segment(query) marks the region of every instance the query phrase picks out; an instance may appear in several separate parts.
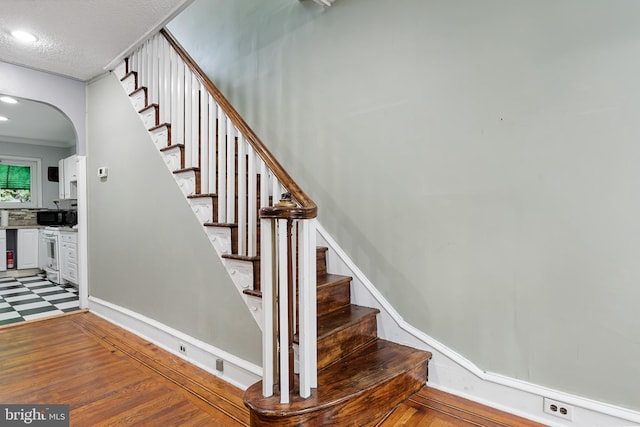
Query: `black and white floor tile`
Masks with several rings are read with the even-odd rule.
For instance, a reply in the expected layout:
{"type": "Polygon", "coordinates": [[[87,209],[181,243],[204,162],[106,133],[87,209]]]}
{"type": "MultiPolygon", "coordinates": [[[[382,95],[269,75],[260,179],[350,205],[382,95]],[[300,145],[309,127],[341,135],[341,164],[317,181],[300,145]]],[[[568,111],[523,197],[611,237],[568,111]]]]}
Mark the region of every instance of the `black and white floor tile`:
{"type": "Polygon", "coordinates": [[[0,278],[0,326],[12,323],[60,314],[79,309],[79,301],[77,288],[70,285],[61,285],[53,283],[44,278],[37,276],[15,278],[10,277],[0,278]]]}

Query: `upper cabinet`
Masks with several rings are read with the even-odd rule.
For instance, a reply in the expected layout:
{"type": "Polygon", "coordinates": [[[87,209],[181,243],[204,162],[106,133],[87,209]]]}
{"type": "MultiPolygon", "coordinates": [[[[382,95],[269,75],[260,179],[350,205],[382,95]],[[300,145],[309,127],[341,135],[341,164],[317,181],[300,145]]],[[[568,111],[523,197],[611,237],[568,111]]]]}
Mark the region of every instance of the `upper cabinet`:
{"type": "Polygon", "coordinates": [[[77,199],[77,155],[72,155],[59,161],[59,199],[77,199]]]}

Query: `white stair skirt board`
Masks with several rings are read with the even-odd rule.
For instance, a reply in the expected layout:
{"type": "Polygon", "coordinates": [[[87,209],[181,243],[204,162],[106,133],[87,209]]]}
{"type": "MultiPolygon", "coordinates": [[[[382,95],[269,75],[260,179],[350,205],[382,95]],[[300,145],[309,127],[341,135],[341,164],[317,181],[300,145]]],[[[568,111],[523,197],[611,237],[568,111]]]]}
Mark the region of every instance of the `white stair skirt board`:
{"type": "Polygon", "coordinates": [[[89,297],[89,308],[90,312],[114,324],[127,330],[169,352],[195,365],[237,387],[244,390],[262,378],[262,368],[256,365],[181,332],[159,322],[127,309],[94,297],[89,297]],[[221,372],[215,369],[216,359],[223,359],[225,369],[221,372]],[[178,351],[180,343],[186,344],[187,348],[186,355],[178,351]]]}
{"type": "Polygon", "coordinates": [[[327,262],[334,274],[353,276],[351,302],[358,305],[378,308],[381,312],[378,316],[378,333],[380,338],[432,352],[433,356],[429,363],[429,377],[428,386],[454,394],[476,402],[554,427],[571,426],[582,427],[591,426],[606,427],[640,425],[640,413],[623,408],[540,386],[493,373],[483,371],[470,361],[431,337],[408,324],[393,308],[319,223],[317,222],[318,246],[328,246],[327,262]],[[543,412],[543,401],[545,397],[573,406],[572,420],[568,421],[543,412]]]}

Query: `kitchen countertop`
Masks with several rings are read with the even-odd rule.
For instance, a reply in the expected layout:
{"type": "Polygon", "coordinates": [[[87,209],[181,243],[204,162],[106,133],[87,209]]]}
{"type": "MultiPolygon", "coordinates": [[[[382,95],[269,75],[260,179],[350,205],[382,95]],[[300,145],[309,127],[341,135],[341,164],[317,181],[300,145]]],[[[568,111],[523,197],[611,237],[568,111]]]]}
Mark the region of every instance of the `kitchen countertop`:
{"type": "Polygon", "coordinates": [[[56,227],[59,231],[72,232],[77,232],[78,230],[77,228],[69,227],[56,227]]]}
{"type": "MultiPolygon", "coordinates": [[[[43,229],[50,226],[40,225],[10,225],[6,227],[0,227],[0,230],[23,229],[43,229]]],[[[78,230],[77,228],[62,226],[60,227],[55,227],[57,230],[62,231],[73,232],[77,232],[78,230]]]]}
{"type": "Polygon", "coordinates": [[[42,225],[10,225],[6,227],[0,227],[0,230],[17,229],[38,229],[46,227],[42,225]]]}

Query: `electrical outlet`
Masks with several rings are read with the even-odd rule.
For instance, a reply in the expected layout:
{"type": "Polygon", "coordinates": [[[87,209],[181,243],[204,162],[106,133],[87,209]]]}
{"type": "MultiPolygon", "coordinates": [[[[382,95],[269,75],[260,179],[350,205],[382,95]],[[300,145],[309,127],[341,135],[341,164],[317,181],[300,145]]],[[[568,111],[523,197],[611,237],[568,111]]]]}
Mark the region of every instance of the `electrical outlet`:
{"type": "Polygon", "coordinates": [[[185,344],[183,343],[179,343],[179,349],[180,353],[185,354],[186,356],[187,352],[187,348],[185,344]]]}
{"type": "Polygon", "coordinates": [[[543,398],[543,403],[544,407],[543,408],[544,412],[549,414],[554,415],[567,420],[571,420],[573,412],[573,407],[567,404],[547,398],[543,398]]]}

